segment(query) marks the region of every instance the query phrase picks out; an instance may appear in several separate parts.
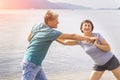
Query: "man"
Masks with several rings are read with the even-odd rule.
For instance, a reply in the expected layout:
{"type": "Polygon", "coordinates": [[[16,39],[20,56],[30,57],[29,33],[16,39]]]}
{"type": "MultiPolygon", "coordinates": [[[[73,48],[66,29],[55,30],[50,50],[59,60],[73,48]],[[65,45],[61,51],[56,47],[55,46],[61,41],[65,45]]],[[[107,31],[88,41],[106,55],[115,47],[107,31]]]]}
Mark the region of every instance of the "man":
{"type": "Polygon", "coordinates": [[[91,40],[87,37],[83,37],[79,35],[73,34],[66,34],[59,31],[53,29],[53,28],[57,28],[58,22],[59,24],[58,19],[58,14],[56,12],[49,10],[48,10],[45,15],[44,18],[44,23],[37,24],[33,27],[31,32],[29,36],[28,37],[28,41],[30,42],[25,54],[22,64],[23,64],[23,73],[22,80],[47,80],[47,79],[43,70],[42,69],[41,65],[43,60],[45,57],[49,47],[54,40],[55,40],[61,43],[61,40],[67,39],[78,40],[91,40]]]}

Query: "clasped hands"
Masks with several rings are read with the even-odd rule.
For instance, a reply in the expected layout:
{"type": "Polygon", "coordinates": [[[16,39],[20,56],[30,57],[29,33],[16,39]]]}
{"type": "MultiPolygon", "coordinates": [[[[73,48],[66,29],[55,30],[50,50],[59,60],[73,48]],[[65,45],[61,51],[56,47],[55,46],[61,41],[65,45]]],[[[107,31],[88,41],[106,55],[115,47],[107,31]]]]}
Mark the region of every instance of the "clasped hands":
{"type": "Polygon", "coordinates": [[[87,43],[92,43],[97,44],[98,42],[98,37],[88,37],[87,41],[86,39],[87,43]]]}

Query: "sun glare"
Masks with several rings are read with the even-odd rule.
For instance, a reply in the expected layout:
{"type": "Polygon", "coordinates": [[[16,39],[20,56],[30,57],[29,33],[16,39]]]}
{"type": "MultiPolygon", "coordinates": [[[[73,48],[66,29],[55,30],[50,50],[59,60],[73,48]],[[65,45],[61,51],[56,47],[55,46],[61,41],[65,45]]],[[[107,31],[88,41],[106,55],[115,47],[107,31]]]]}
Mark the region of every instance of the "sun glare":
{"type": "Polygon", "coordinates": [[[5,6],[4,2],[0,0],[0,8],[4,8],[5,6]]]}

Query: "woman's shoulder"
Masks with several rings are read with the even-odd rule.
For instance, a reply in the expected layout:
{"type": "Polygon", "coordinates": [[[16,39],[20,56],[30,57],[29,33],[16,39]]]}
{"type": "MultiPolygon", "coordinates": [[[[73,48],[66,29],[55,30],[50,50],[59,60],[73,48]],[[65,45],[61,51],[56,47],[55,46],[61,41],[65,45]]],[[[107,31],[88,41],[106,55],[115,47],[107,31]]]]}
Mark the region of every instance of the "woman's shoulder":
{"type": "Polygon", "coordinates": [[[93,36],[97,36],[100,40],[101,41],[105,38],[99,33],[93,33],[93,36]]]}
{"type": "Polygon", "coordinates": [[[100,33],[93,33],[93,36],[96,36],[100,38],[104,38],[103,37],[100,33]]]}
{"type": "Polygon", "coordinates": [[[98,33],[92,33],[94,37],[95,36],[100,36],[102,34],[98,33]]]}

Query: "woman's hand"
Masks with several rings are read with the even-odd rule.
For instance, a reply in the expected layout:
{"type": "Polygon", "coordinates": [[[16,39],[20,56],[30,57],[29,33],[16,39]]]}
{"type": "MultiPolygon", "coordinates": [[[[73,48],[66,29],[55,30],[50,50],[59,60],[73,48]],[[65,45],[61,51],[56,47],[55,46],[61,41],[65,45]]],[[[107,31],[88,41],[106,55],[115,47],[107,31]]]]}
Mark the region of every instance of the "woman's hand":
{"type": "Polygon", "coordinates": [[[95,43],[96,42],[97,44],[98,40],[98,37],[88,37],[90,38],[86,41],[89,43],[95,43]]]}
{"type": "Polygon", "coordinates": [[[96,46],[98,43],[98,37],[94,37],[94,45],[96,46]]]}

